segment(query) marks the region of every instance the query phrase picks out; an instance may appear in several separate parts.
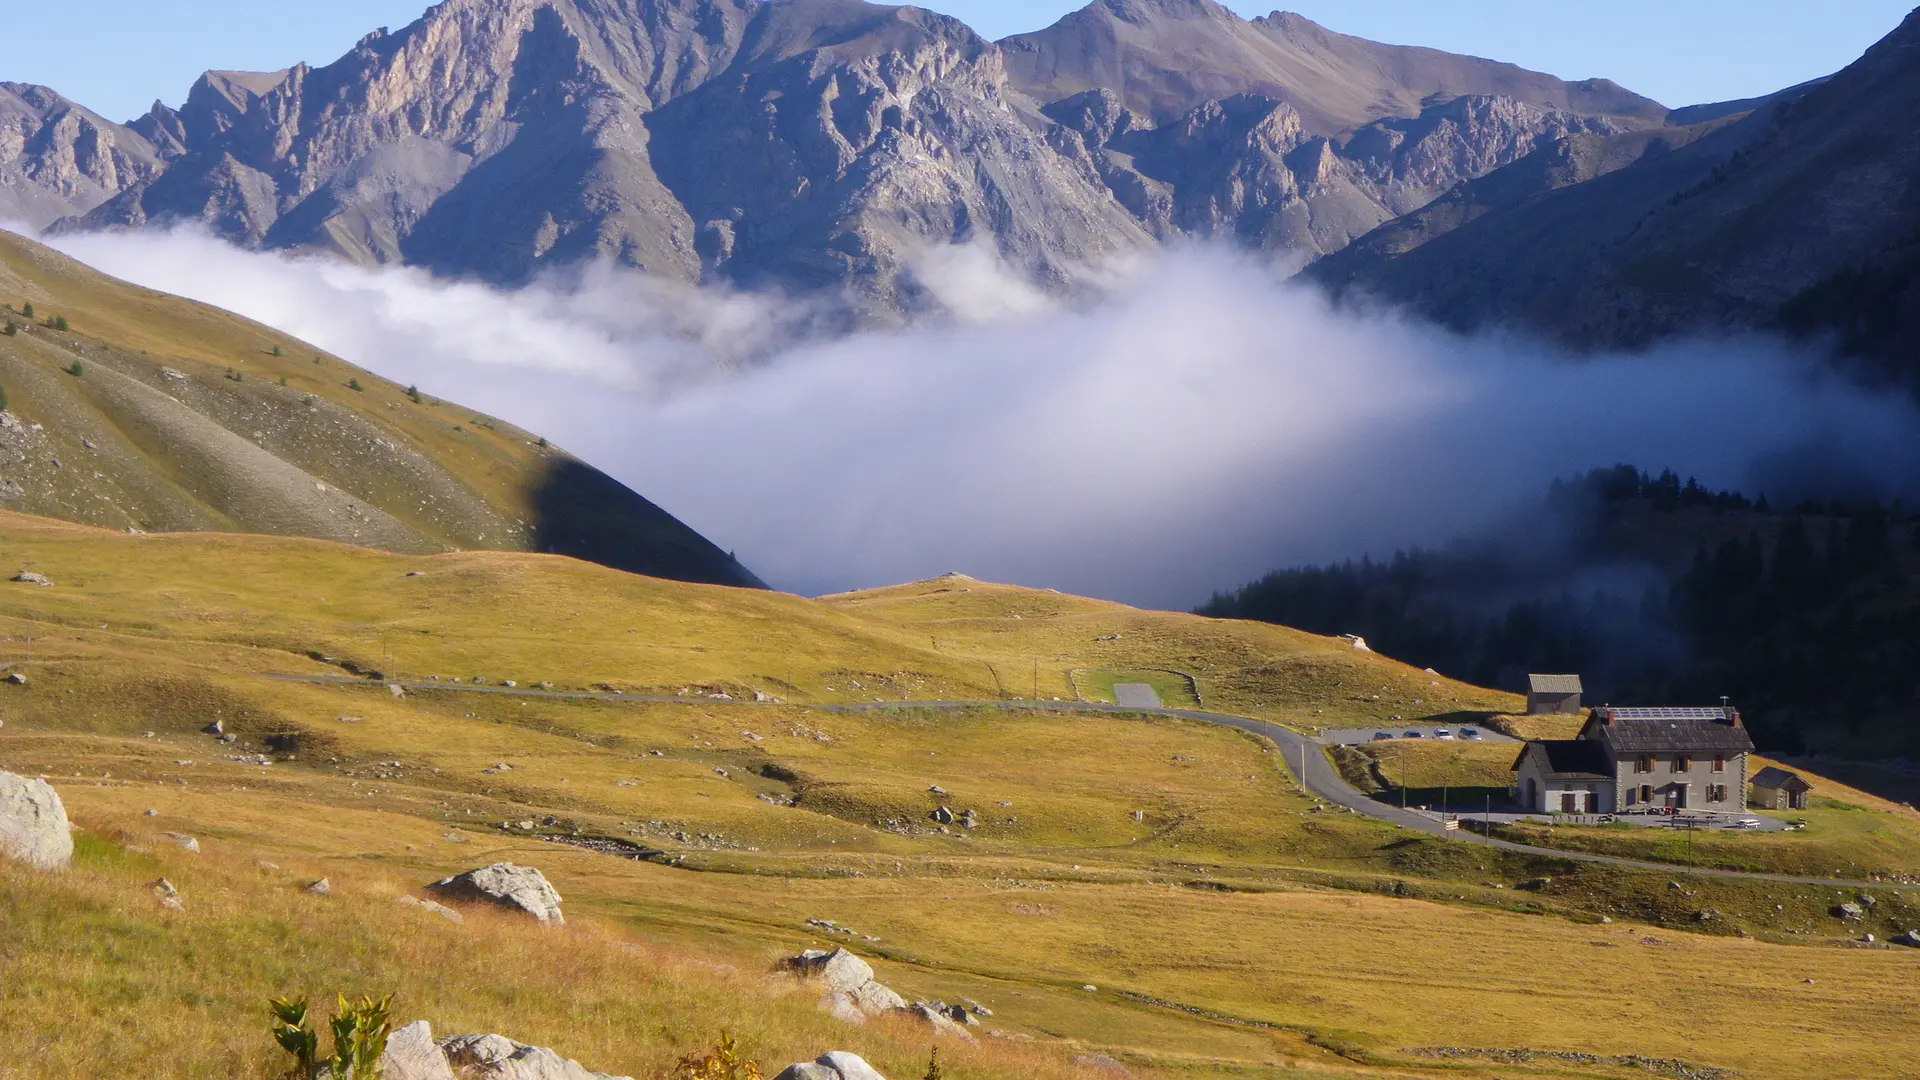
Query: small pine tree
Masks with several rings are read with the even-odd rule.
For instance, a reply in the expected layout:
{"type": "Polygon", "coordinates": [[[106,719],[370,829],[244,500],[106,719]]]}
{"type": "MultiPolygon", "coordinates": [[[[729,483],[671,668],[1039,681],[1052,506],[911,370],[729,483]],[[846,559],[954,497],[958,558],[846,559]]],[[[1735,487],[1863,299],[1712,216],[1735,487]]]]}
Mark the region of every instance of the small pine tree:
{"type": "Polygon", "coordinates": [[[358,383],[357,378],[350,378],[347,387],[351,390],[358,392],[364,392],[364,388],[358,383]]]}
{"type": "Polygon", "coordinates": [[[287,376],[283,375],[278,378],[278,385],[282,387],[287,387],[288,384],[287,376]]]}
{"type": "Polygon", "coordinates": [[[80,377],[84,375],[84,368],[81,361],[75,360],[66,370],[71,376],[80,377]]]}
{"type": "Polygon", "coordinates": [[[271,348],[271,356],[278,357],[282,356],[282,351],[280,346],[276,344],[271,348]]]}
{"type": "Polygon", "coordinates": [[[538,439],[538,448],[545,449],[549,446],[549,442],[544,436],[538,439]]]}
{"type": "Polygon", "coordinates": [[[48,322],[52,329],[62,332],[69,330],[69,323],[65,316],[56,315],[48,322]]]}
{"type": "Polygon", "coordinates": [[[5,322],[3,330],[0,330],[6,336],[16,336],[18,332],[18,326],[10,319],[5,322]]]}
{"type": "Polygon", "coordinates": [[[30,319],[35,318],[35,309],[31,303],[25,303],[21,309],[21,313],[25,318],[30,319]]]}
{"type": "Polygon", "coordinates": [[[421,393],[416,385],[409,387],[406,392],[411,401],[418,405],[422,402],[422,397],[421,393]]]}

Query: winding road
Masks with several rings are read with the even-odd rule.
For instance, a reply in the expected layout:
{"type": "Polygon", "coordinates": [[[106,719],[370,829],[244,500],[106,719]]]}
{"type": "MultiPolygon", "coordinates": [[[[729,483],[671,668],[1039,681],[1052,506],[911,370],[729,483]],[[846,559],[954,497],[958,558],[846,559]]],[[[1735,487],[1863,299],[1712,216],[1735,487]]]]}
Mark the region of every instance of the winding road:
{"type": "MultiPolygon", "coordinates": [[[[991,709],[1129,716],[1169,716],[1230,728],[1270,740],[1281,751],[1286,769],[1311,796],[1383,822],[1446,839],[1523,854],[1670,874],[1809,885],[1843,889],[1875,889],[1920,892],[1920,885],[1795,876],[1686,866],[1521,844],[1446,828],[1439,818],[1382,803],[1355,789],[1340,775],[1313,738],[1272,723],[1244,717],[1193,710],[1082,703],[1009,701],[935,702],[904,701],[863,704],[804,704],[796,707],[836,713],[863,713],[897,711],[991,709]]],[[[432,683],[386,683],[406,691],[478,693],[560,700],[591,700],[617,703],[711,705],[722,703],[710,698],[647,696],[432,683]]],[[[366,687],[369,680],[340,676],[267,676],[278,681],[366,687]]]]}

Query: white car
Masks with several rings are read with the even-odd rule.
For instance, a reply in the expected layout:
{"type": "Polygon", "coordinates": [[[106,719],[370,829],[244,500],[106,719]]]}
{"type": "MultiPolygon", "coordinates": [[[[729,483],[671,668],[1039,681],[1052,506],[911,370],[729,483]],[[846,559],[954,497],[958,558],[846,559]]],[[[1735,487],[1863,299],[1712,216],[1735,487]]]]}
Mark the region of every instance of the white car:
{"type": "Polygon", "coordinates": [[[1450,730],[1442,728],[1435,731],[1434,738],[1441,740],[1454,740],[1454,735],[1450,730]]]}

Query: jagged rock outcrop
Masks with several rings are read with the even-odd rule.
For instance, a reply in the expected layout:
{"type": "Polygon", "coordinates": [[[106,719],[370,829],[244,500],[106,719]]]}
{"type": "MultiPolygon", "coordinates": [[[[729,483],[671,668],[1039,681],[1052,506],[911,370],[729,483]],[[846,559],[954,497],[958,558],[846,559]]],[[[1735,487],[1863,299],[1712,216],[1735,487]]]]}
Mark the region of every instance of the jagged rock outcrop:
{"type": "MultiPolygon", "coordinates": [[[[1062,287],[1077,271],[1161,239],[1200,234],[1318,255],[1552,139],[1657,124],[1666,111],[1607,82],[1570,83],[1505,64],[1347,38],[1288,14],[1247,21],[1211,0],[1099,0],[1047,30],[993,44],[946,15],[839,0],[449,0],[399,32],[373,34],[332,64],[267,73],[208,72],[177,110],[161,105],[119,132],[152,163],[64,198],[78,210],[60,228],[134,227],[186,219],[248,247],[330,251],[362,263],[402,263],[511,283],[550,266],[603,257],[686,282],[709,279],[849,295],[870,316],[935,305],[937,292],[918,272],[918,253],[934,245],[982,242],[1017,272],[1062,287]]],[[[47,171],[45,153],[0,148],[0,167],[47,171]]]]}
{"type": "Polygon", "coordinates": [[[876,980],[874,971],[868,963],[845,949],[829,951],[808,950],[786,961],[787,968],[804,977],[821,979],[826,988],[821,1003],[823,1010],[849,1022],[859,1023],[866,1016],[904,1010],[909,1006],[901,996],[876,980]]]}
{"type": "Polygon", "coordinates": [[[66,867],[72,858],[73,846],[68,819],[58,794],[43,780],[25,778],[0,771],[0,858],[18,862],[43,870],[57,870],[66,867]]]}
{"type": "Polygon", "coordinates": [[[435,882],[426,887],[447,898],[459,901],[488,904],[527,915],[544,924],[563,925],[565,920],[561,912],[561,897],[538,869],[503,862],[476,869],[435,882]]]}
{"type": "Polygon", "coordinates": [[[1375,122],[1338,139],[1315,134],[1297,108],[1288,102],[1246,93],[1206,104],[1159,128],[1126,108],[1116,92],[1097,88],[1055,103],[1045,113],[1070,131],[1114,196],[1161,238],[1188,235],[1231,237],[1256,248],[1313,255],[1340,250],[1353,239],[1426,204],[1467,178],[1482,176],[1571,136],[1613,136],[1632,130],[1639,121],[1580,115],[1506,98],[1462,97],[1426,109],[1417,116],[1375,122]]]}
{"type": "Polygon", "coordinates": [[[165,161],[153,145],[135,131],[110,122],[45,87],[0,81],[0,220],[41,228],[62,217],[85,212],[131,187],[147,183],[165,171],[165,161]]]}

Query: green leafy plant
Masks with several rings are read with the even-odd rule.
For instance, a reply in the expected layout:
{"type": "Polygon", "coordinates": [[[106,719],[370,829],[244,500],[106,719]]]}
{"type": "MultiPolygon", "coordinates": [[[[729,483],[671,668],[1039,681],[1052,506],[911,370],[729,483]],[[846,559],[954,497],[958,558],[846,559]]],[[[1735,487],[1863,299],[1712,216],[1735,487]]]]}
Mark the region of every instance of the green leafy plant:
{"type": "Polygon", "coordinates": [[[683,1057],[672,1074],[674,1080],[763,1080],[763,1074],[758,1062],[742,1057],[736,1040],[723,1031],[711,1050],[683,1057]]]}
{"type": "Polygon", "coordinates": [[[277,998],[270,1001],[271,1031],[277,1044],[296,1060],[290,1080],[317,1080],[324,1075],[329,1080],[377,1080],[381,1073],[381,1060],[391,1033],[391,996],[380,999],[366,997],[352,1004],[342,995],[337,998],[336,1012],[329,1025],[333,1039],[334,1055],[325,1058],[319,1057],[319,1038],[312,1025],[307,1001],[303,998],[277,998]]]}
{"type": "Polygon", "coordinates": [[[292,1076],[298,1080],[316,1080],[320,1073],[321,1063],[318,1057],[318,1037],[310,1025],[306,999],[276,998],[269,1001],[269,1010],[272,1017],[270,1029],[277,1044],[296,1060],[292,1076]]]}
{"type": "Polygon", "coordinates": [[[26,318],[31,319],[35,317],[35,311],[32,303],[24,303],[20,313],[26,318]]]}
{"type": "Polygon", "coordinates": [[[270,354],[275,357],[278,357],[282,356],[282,348],[278,345],[274,345],[270,351],[270,354]]]}
{"type": "Polygon", "coordinates": [[[5,322],[3,332],[5,336],[16,336],[18,332],[18,326],[10,319],[5,322]]]}
{"type": "Polygon", "coordinates": [[[65,316],[56,315],[49,320],[48,324],[52,329],[62,332],[69,330],[69,323],[65,316]]]}
{"type": "Polygon", "coordinates": [[[84,366],[79,360],[75,360],[66,370],[68,374],[76,377],[80,377],[84,375],[84,366]]]}
{"type": "Polygon", "coordinates": [[[230,367],[225,377],[231,381],[240,382],[244,382],[244,374],[230,367]]]}
{"type": "Polygon", "coordinates": [[[358,392],[363,392],[364,388],[358,383],[357,378],[350,378],[347,387],[351,390],[358,392]]]}
{"type": "Polygon", "coordinates": [[[287,387],[288,384],[287,376],[283,375],[278,378],[278,385],[282,387],[287,387]]]}
{"type": "Polygon", "coordinates": [[[538,438],[538,447],[545,450],[549,445],[548,440],[544,437],[538,438]]]}
{"type": "Polygon", "coordinates": [[[422,397],[421,393],[417,386],[409,386],[406,393],[410,400],[417,404],[422,403],[422,397]]]}

